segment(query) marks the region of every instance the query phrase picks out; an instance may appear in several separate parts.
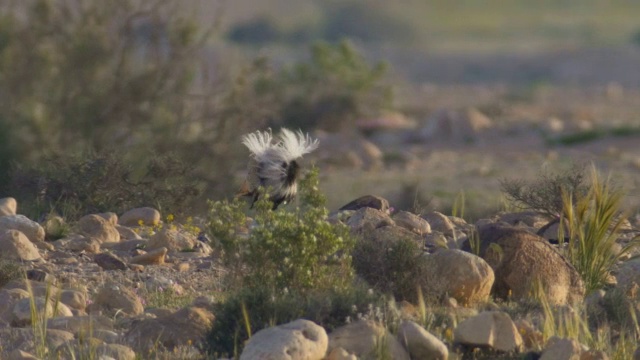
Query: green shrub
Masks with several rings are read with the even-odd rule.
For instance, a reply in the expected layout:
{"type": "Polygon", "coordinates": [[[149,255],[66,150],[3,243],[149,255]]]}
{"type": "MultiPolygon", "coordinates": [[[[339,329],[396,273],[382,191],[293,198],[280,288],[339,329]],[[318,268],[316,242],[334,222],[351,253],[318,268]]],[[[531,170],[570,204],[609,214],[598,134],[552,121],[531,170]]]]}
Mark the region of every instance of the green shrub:
{"type": "Polygon", "coordinates": [[[365,233],[360,237],[353,251],[353,265],[357,275],[361,277],[377,290],[383,293],[394,295],[397,300],[407,300],[414,303],[417,299],[419,279],[424,277],[423,252],[415,241],[407,238],[393,238],[385,236],[375,236],[371,233],[365,233]]]}
{"type": "Polygon", "coordinates": [[[522,209],[538,211],[552,218],[557,219],[564,209],[563,194],[571,195],[572,199],[577,201],[585,196],[588,190],[588,186],[585,182],[585,174],[584,167],[575,166],[571,169],[563,172],[556,173],[546,170],[540,173],[537,179],[529,182],[519,179],[513,180],[505,179],[501,180],[500,186],[507,199],[517,207],[522,209]]]}
{"type": "Polygon", "coordinates": [[[384,299],[379,295],[361,286],[346,287],[344,288],[315,290],[303,293],[295,291],[276,291],[261,286],[250,288],[244,288],[229,297],[214,310],[216,320],[208,339],[207,344],[208,352],[220,356],[232,356],[240,354],[245,342],[251,335],[262,329],[296,320],[302,318],[310,320],[323,327],[329,332],[351,320],[366,318],[381,320],[388,316],[384,299]]]}
{"type": "MultiPolygon", "coordinates": [[[[587,292],[602,288],[616,264],[639,244],[637,240],[632,241],[618,250],[614,248],[621,229],[626,220],[626,216],[620,212],[624,195],[622,190],[612,184],[610,179],[603,180],[593,165],[590,175],[590,185],[586,194],[576,200],[572,194],[565,192],[562,197],[563,203],[562,222],[561,231],[568,237],[569,241],[567,250],[569,259],[583,278],[587,292]]],[[[564,235],[558,237],[564,240],[564,235]]]]}
{"type": "Polygon", "coordinates": [[[334,45],[322,42],[313,45],[310,60],[282,70],[274,79],[275,83],[274,88],[279,89],[279,100],[281,108],[278,119],[275,123],[294,128],[311,129],[318,127],[330,131],[353,127],[359,118],[379,115],[382,111],[390,108],[393,100],[391,87],[383,82],[387,66],[383,63],[378,63],[372,66],[366,60],[350,43],[344,41],[334,45]]]}
{"type": "Polygon", "coordinates": [[[111,211],[120,213],[131,208],[143,206],[151,206],[176,213],[182,213],[191,199],[198,194],[198,190],[191,176],[191,168],[178,160],[168,156],[155,157],[140,169],[139,164],[132,164],[123,153],[109,152],[96,153],[92,152],[83,156],[68,155],[49,158],[14,170],[9,192],[20,201],[23,212],[33,218],[38,218],[51,213],[63,214],[67,219],[75,219],[90,213],[111,211]]]}
{"type": "Polygon", "coordinates": [[[21,279],[25,277],[25,273],[20,264],[14,261],[4,259],[0,259],[0,288],[1,288],[8,283],[13,280],[21,279]]]}
{"type": "Polygon", "coordinates": [[[343,287],[351,284],[352,276],[350,253],[354,242],[346,225],[328,223],[327,218],[328,212],[324,205],[325,200],[318,188],[318,171],[314,168],[300,183],[299,194],[301,205],[292,211],[271,211],[272,204],[266,196],[256,202],[254,218],[249,235],[242,235],[240,229],[247,226],[242,203],[238,201],[228,202],[212,202],[209,214],[209,230],[214,239],[220,242],[224,251],[224,258],[227,265],[233,270],[234,282],[241,281],[242,286],[270,286],[276,289],[309,289],[321,287],[343,287]]]}

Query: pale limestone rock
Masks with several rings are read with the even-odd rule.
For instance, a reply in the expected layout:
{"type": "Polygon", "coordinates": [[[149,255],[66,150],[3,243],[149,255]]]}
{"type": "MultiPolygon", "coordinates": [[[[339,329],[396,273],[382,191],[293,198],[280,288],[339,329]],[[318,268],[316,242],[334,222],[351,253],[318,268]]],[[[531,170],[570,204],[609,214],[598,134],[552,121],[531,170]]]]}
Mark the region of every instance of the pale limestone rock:
{"type": "Polygon", "coordinates": [[[141,314],[144,310],[143,306],[140,299],[136,294],[136,293],[125,286],[110,282],[100,288],[94,299],[94,303],[88,307],[88,311],[91,313],[97,310],[101,310],[109,314],[113,315],[117,312],[121,312],[129,316],[141,314]]]}
{"type": "Polygon", "coordinates": [[[165,228],[157,232],[150,237],[146,249],[149,251],[165,247],[170,252],[179,252],[187,249],[191,249],[195,248],[198,242],[197,237],[189,232],[181,231],[177,229],[169,229],[165,228]]]}
{"type": "Polygon", "coordinates": [[[7,230],[0,232],[0,258],[22,261],[31,261],[40,260],[41,256],[37,248],[21,231],[15,230],[7,230]]]}
{"type": "Polygon", "coordinates": [[[9,215],[0,217],[0,233],[6,230],[17,230],[21,232],[33,243],[43,242],[45,239],[45,230],[41,225],[23,215],[9,215]]]}
{"type": "Polygon", "coordinates": [[[157,249],[150,251],[144,254],[138,255],[132,258],[130,261],[131,264],[148,265],[161,265],[165,263],[166,255],[168,251],[166,247],[162,247],[157,249]]]}
{"type": "Polygon", "coordinates": [[[5,198],[0,199],[0,217],[5,216],[7,216],[16,215],[17,209],[17,200],[11,197],[7,197],[5,198]]]}
{"type": "Polygon", "coordinates": [[[405,320],[400,324],[397,336],[399,341],[403,344],[410,354],[412,359],[437,360],[447,360],[449,352],[447,346],[439,339],[414,322],[405,320]]]}
{"type": "Polygon", "coordinates": [[[447,236],[452,236],[455,230],[455,226],[451,220],[445,215],[438,212],[434,211],[422,216],[429,224],[432,231],[437,231],[447,236]]]}
{"type": "Polygon", "coordinates": [[[79,221],[77,225],[80,234],[88,238],[96,239],[100,244],[109,243],[116,243],[120,242],[120,236],[114,225],[104,218],[98,215],[93,214],[82,217],[79,221]]]}
{"type": "Polygon", "coordinates": [[[129,210],[120,216],[118,223],[124,226],[140,226],[138,225],[153,226],[159,224],[161,219],[160,211],[150,207],[143,207],[129,210]]]}
{"type": "Polygon", "coordinates": [[[202,342],[206,337],[210,330],[214,320],[214,316],[208,311],[199,307],[186,307],[175,312],[152,319],[146,319],[135,323],[129,328],[124,337],[128,345],[138,352],[145,353],[150,349],[153,349],[159,345],[171,350],[179,346],[186,346],[189,344],[196,346],[202,342]]]}
{"type": "Polygon", "coordinates": [[[416,215],[406,211],[398,211],[393,217],[393,219],[397,225],[406,229],[414,232],[420,235],[425,235],[431,233],[431,227],[429,223],[424,219],[416,215]]]}
{"type": "Polygon", "coordinates": [[[326,353],[328,345],[328,338],[324,329],[312,322],[307,320],[300,319],[286,324],[261,330],[254,334],[245,346],[240,358],[242,360],[258,360],[262,359],[283,360],[319,360],[323,359],[326,353]]]}
{"type": "Polygon", "coordinates": [[[549,339],[542,353],[540,360],[581,360],[582,348],[581,344],[576,339],[561,338],[553,336],[549,339]]]}
{"type": "Polygon", "coordinates": [[[490,266],[481,258],[470,253],[459,250],[444,249],[430,255],[425,255],[425,264],[427,268],[425,276],[421,281],[422,288],[425,296],[434,297],[438,299],[445,295],[455,298],[460,303],[464,305],[472,304],[488,300],[494,280],[494,273],[490,266]]]}
{"type": "Polygon", "coordinates": [[[353,354],[360,358],[370,354],[375,353],[376,346],[379,346],[379,341],[385,341],[386,343],[383,347],[387,349],[389,357],[396,360],[410,360],[409,354],[395,337],[382,325],[373,321],[367,320],[359,320],[336,329],[329,335],[329,352],[335,348],[340,347],[346,350],[348,353],[353,354]]]}
{"type": "Polygon", "coordinates": [[[507,313],[497,311],[485,311],[471,318],[462,321],[456,328],[454,332],[454,342],[460,344],[470,346],[489,347],[497,351],[508,352],[518,351],[522,349],[523,341],[515,325],[507,313]]]}

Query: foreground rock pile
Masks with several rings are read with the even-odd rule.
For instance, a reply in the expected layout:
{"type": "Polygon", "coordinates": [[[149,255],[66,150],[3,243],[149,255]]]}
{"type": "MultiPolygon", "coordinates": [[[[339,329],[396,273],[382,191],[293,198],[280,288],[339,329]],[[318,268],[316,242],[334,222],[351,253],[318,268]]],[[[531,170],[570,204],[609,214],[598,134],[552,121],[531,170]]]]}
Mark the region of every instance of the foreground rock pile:
{"type": "MultiPolygon", "coordinates": [[[[0,288],[0,359],[79,358],[124,359],[149,358],[202,358],[201,345],[215,321],[213,310],[222,270],[216,260],[217,255],[195,225],[184,226],[161,222],[161,214],[153,208],[133,209],[119,216],[112,213],[90,214],[82,218],[66,233],[60,231],[65,225],[63,219],[54,217],[39,223],[17,213],[17,203],[13,198],[0,199],[0,260],[20,262],[28,278],[10,281],[0,288]],[[170,295],[183,300],[179,303],[170,301],[150,303],[153,297],[170,295]]],[[[415,305],[401,303],[402,318],[393,334],[382,324],[369,319],[357,319],[329,333],[313,322],[302,319],[256,332],[246,344],[240,359],[373,359],[381,351],[388,352],[393,359],[454,359],[467,349],[481,348],[497,354],[537,350],[543,359],[608,359],[606,354],[592,350],[572,339],[551,338],[545,342],[539,325],[523,318],[514,318],[494,303],[492,299],[527,300],[537,279],[546,279],[541,290],[552,305],[569,307],[585,300],[585,288],[576,270],[546,239],[534,233],[547,222],[538,215],[529,213],[503,214],[471,225],[461,219],[434,212],[422,216],[402,211],[393,213],[384,198],[364,197],[353,201],[331,216],[330,221],[343,221],[356,234],[368,234],[360,241],[378,241],[382,239],[413,239],[423,250],[427,277],[416,279],[426,298],[439,300],[446,311],[461,321],[442,338],[422,327],[415,305]]],[[[640,276],[640,266],[630,261],[620,265],[620,282],[630,287],[640,276]]]]}

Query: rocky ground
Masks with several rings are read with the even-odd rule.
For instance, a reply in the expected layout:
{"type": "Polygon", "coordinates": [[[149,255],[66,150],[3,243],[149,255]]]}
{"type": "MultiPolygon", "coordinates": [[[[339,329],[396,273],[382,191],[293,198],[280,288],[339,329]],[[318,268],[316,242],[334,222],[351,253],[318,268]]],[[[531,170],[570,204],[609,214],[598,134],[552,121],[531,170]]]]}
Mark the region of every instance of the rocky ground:
{"type": "MultiPolygon", "coordinates": [[[[70,232],[57,239],[63,219],[51,218],[41,224],[17,214],[15,199],[5,198],[0,201],[0,255],[3,261],[19,261],[29,280],[11,280],[0,288],[0,352],[2,359],[71,358],[103,359],[174,358],[202,358],[200,347],[215,319],[213,304],[220,299],[224,270],[216,260],[218,253],[200,233],[200,227],[192,223],[177,225],[152,208],[133,209],[119,216],[113,213],[91,214],[80,219],[70,232]]],[[[511,304],[530,300],[532,279],[545,279],[544,297],[549,304],[568,308],[584,302],[603,311],[607,294],[618,288],[627,290],[636,287],[640,267],[631,255],[617,267],[609,290],[586,295],[584,284],[575,269],[549,240],[556,239],[557,231],[550,230],[542,237],[534,234],[549,221],[539,214],[528,212],[504,213],[469,224],[460,218],[432,212],[420,216],[406,211],[393,211],[385,199],[365,196],[332,216],[345,222],[353,232],[372,231],[368,240],[410,238],[424,247],[429,276],[420,280],[426,298],[444,298],[440,310],[457,319],[455,326],[441,333],[430,332],[420,324],[417,304],[400,303],[401,322],[393,335],[381,324],[364,317],[328,333],[322,327],[303,319],[257,332],[246,345],[240,359],[342,359],[375,358],[386,352],[394,359],[448,359],[484,357],[562,359],[609,359],[611,355],[570,338],[555,337],[545,338],[544,321],[539,312],[512,312],[511,304]],[[475,231],[478,235],[478,256],[473,255],[469,239],[475,231]],[[499,257],[492,250],[496,243],[502,249],[499,257]],[[508,299],[509,303],[493,301],[498,298],[508,299]],[[479,353],[468,349],[485,349],[479,353]]],[[[622,244],[640,234],[640,223],[627,222],[619,239],[622,244]]]]}

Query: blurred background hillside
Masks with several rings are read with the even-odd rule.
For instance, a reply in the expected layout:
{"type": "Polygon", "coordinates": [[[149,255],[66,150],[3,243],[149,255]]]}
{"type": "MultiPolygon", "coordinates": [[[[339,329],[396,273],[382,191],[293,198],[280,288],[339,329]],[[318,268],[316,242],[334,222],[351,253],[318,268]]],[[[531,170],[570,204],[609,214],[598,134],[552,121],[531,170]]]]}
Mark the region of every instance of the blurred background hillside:
{"type": "Polygon", "coordinates": [[[605,171],[611,171],[630,194],[628,204],[637,210],[640,161],[640,2],[627,0],[491,1],[267,0],[204,1],[200,0],[3,0],[0,4],[0,196],[15,196],[30,216],[41,217],[54,212],[73,217],[92,211],[120,211],[135,206],[153,206],[179,214],[194,214],[206,208],[206,200],[233,196],[244,174],[247,154],[239,142],[240,135],[260,128],[299,127],[321,138],[321,149],[309,161],[321,167],[322,184],[332,210],[360,195],[372,193],[388,197],[397,208],[450,212],[464,204],[469,217],[476,218],[506,207],[499,190],[501,178],[527,177],[592,161],[605,171]]]}

